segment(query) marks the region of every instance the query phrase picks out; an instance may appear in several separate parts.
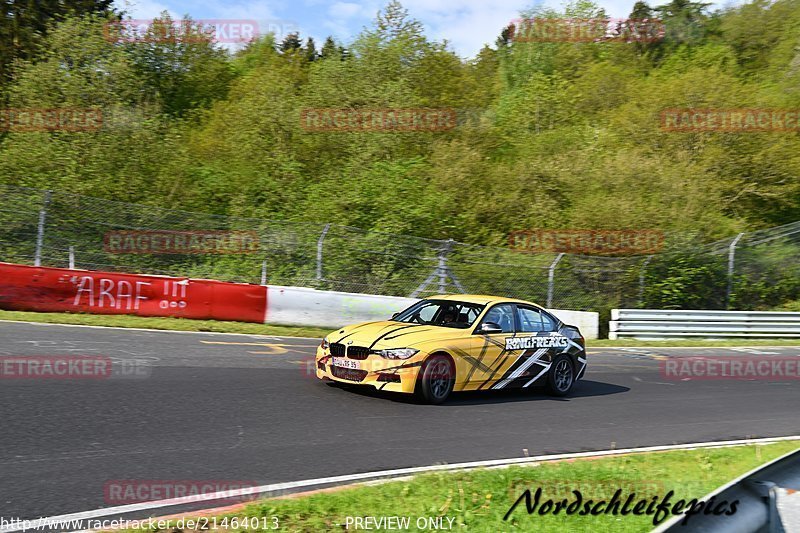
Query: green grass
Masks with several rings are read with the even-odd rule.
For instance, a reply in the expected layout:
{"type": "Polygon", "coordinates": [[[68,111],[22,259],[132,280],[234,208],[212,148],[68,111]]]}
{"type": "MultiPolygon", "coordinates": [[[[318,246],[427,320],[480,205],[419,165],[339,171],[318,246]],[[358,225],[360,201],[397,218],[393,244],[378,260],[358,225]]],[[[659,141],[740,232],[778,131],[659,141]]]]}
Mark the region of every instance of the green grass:
{"type": "Polygon", "coordinates": [[[331,332],[334,328],[325,328],[301,326],[286,326],[250,323],[208,320],[198,320],[178,318],[142,317],[127,315],[106,315],[63,313],[47,313],[0,310],[0,320],[26,321],[31,322],[86,325],[113,327],[136,328],[182,331],[216,332],[265,335],[292,337],[304,337],[321,338],[331,332]]]}
{"type": "Polygon", "coordinates": [[[252,517],[277,517],[282,531],[301,532],[343,531],[347,516],[409,516],[414,521],[419,517],[448,517],[454,519],[453,530],[486,532],[509,531],[563,532],[570,531],[646,532],[653,528],[653,516],[618,515],[578,516],[527,514],[524,502],[518,506],[507,522],[502,519],[515,501],[528,487],[532,492],[543,486],[542,504],[547,499],[573,498],[569,490],[583,488],[584,499],[609,499],[617,488],[622,488],[626,495],[637,490],[649,500],[657,494],[660,499],[670,490],[674,490],[673,503],[681,499],[700,498],[730,480],[788,452],[800,448],[800,441],[789,441],[772,444],[640,454],[608,458],[545,463],[535,466],[420,475],[409,480],[359,486],[295,497],[263,500],[247,504],[242,510],[221,516],[252,517]]]}
{"type": "MultiPolygon", "coordinates": [[[[127,315],[102,315],[75,313],[47,313],[0,310],[0,320],[11,320],[48,323],[90,325],[96,326],[142,328],[179,331],[223,332],[232,333],[321,338],[331,332],[334,328],[303,326],[286,326],[225,321],[199,320],[176,318],[142,317],[127,315]]],[[[640,341],[629,339],[615,340],[598,339],[586,341],[588,348],[613,347],[682,347],[767,346],[800,346],[800,339],[744,339],[706,340],[700,339],[657,341],[640,341]]]]}

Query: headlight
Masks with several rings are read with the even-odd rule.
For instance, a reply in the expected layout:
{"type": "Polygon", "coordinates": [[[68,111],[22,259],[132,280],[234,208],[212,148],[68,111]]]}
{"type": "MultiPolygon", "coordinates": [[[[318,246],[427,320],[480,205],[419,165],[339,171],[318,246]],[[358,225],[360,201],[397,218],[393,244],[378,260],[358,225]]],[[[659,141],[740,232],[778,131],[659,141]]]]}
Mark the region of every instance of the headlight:
{"type": "Polygon", "coordinates": [[[327,339],[328,338],[323,338],[319,347],[325,350],[329,348],[329,343],[327,339]]]}
{"type": "Polygon", "coordinates": [[[407,359],[415,355],[419,350],[408,348],[400,348],[396,349],[390,349],[382,350],[379,352],[382,357],[389,359],[407,359]]]}

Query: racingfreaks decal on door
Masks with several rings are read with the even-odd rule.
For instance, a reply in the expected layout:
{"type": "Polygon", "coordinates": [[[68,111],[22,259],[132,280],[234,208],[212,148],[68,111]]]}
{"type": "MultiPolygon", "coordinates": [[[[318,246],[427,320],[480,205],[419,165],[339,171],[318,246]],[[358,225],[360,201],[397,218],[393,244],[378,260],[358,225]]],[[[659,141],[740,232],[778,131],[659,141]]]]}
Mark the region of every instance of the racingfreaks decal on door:
{"type": "Polygon", "coordinates": [[[569,352],[570,346],[580,347],[559,333],[552,332],[545,335],[527,335],[504,338],[505,344],[495,372],[499,376],[494,380],[494,374],[480,386],[493,389],[529,387],[545,376],[550,368],[552,361],[557,354],[569,352]],[[501,367],[505,367],[502,373],[497,372],[501,367]]]}
{"type": "Polygon", "coordinates": [[[554,347],[567,348],[569,345],[568,339],[561,335],[556,336],[536,336],[514,337],[509,337],[505,339],[505,349],[509,351],[514,350],[534,348],[549,348],[554,347]]]}

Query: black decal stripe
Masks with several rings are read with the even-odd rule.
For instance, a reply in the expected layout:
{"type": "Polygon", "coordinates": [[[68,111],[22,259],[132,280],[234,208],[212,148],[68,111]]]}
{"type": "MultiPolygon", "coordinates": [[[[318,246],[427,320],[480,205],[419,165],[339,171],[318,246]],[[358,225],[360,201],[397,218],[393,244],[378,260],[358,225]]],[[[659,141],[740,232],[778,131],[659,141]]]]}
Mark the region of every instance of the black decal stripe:
{"type": "Polygon", "coordinates": [[[371,350],[375,345],[375,344],[385,337],[394,333],[401,330],[413,327],[417,327],[419,325],[409,325],[405,326],[401,326],[397,328],[390,331],[384,333],[378,336],[369,347],[371,350]]]}
{"type": "Polygon", "coordinates": [[[338,343],[354,334],[359,330],[364,327],[368,325],[374,324],[379,322],[381,321],[376,321],[372,322],[368,322],[354,327],[352,331],[346,335],[342,336],[341,338],[336,341],[332,342],[338,343]]]}
{"type": "MultiPolygon", "coordinates": [[[[524,373],[523,375],[516,378],[509,382],[504,389],[517,388],[521,388],[543,370],[544,366],[538,366],[540,363],[534,363],[529,370],[524,373]]],[[[538,378],[537,382],[547,378],[547,372],[538,378]]],[[[542,364],[546,366],[546,362],[542,364]]],[[[535,382],[532,386],[536,384],[535,382]]]]}
{"type": "MultiPolygon", "coordinates": [[[[478,359],[478,361],[481,365],[486,354],[488,346],[488,343],[485,342],[478,359]]],[[[474,365],[470,370],[466,379],[466,382],[470,382],[473,375],[476,367],[474,365]]],[[[491,370],[488,366],[486,372],[491,370]]]]}
{"type": "MultiPolygon", "coordinates": [[[[407,331],[403,333],[389,337],[390,336],[386,336],[385,339],[388,340],[394,339],[400,337],[404,335],[417,333],[422,332],[426,332],[431,331],[430,327],[429,329],[420,329],[412,331],[407,331]]],[[[418,325],[412,325],[415,327],[421,327],[418,325]]]]}
{"type": "Polygon", "coordinates": [[[494,377],[497,372],[506,362],[505,357],[507,350],[503,349],[497,357],[497,363],[495,367],[492,371],[489,377],[479,386],[477,390],[480,390],[492,381],[494,377]]]}
{"type": "Polygon", "coordinates": [[[476,368],[480,368],[480,370],[484,372],[488,372],[491,370],[488,366],[484,365],[481,361],[468,353],[460,349],[451,347],[450,349],[457,355],[464,360],[469,363],[472,367],[468,376],[471,376],[475,369],[476,368]]]}
{"type": "MultiPolygon", "coordinates": [[[[502,375],[496,378],[489,388],[499,382],[505,379],[518,368],[530,357],[537,351],[534,349],[525,349],[513,363],[506,370],[502,375]]],[[[495,369],[490,376],[479,388],[479,390],[488,384],[492,380],[499,369],[505,364],[505,360],[502,361],[495,369]]],[[[505,349],[500,355],[505,355],[506,351],[505,349]]],[[[513,351],[518,351],[516,350],[510,350],[513,351]]]]}

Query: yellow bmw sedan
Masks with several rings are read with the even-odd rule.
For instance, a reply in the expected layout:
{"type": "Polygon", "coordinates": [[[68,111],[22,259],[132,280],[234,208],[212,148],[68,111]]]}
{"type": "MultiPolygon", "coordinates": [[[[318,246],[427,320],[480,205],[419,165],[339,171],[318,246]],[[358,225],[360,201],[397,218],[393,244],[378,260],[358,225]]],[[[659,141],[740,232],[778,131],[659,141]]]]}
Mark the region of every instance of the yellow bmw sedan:
{"type": "Polygon", "coordinates": [[[480,295],[443,295],[421,300],[386,321],[361,323],[341,328],[324,338],[316,353],[316,374],[319,379],[335,383],[369,386],[382,390],[414,394],[429,403],[443,403],[453,391],[490,390],[544,386],[555,396],[568,395],[576,381],[584,376],[587,364],[584,339],[577,327],[567,325],[538,305],[522,300],[480,295]]]}

